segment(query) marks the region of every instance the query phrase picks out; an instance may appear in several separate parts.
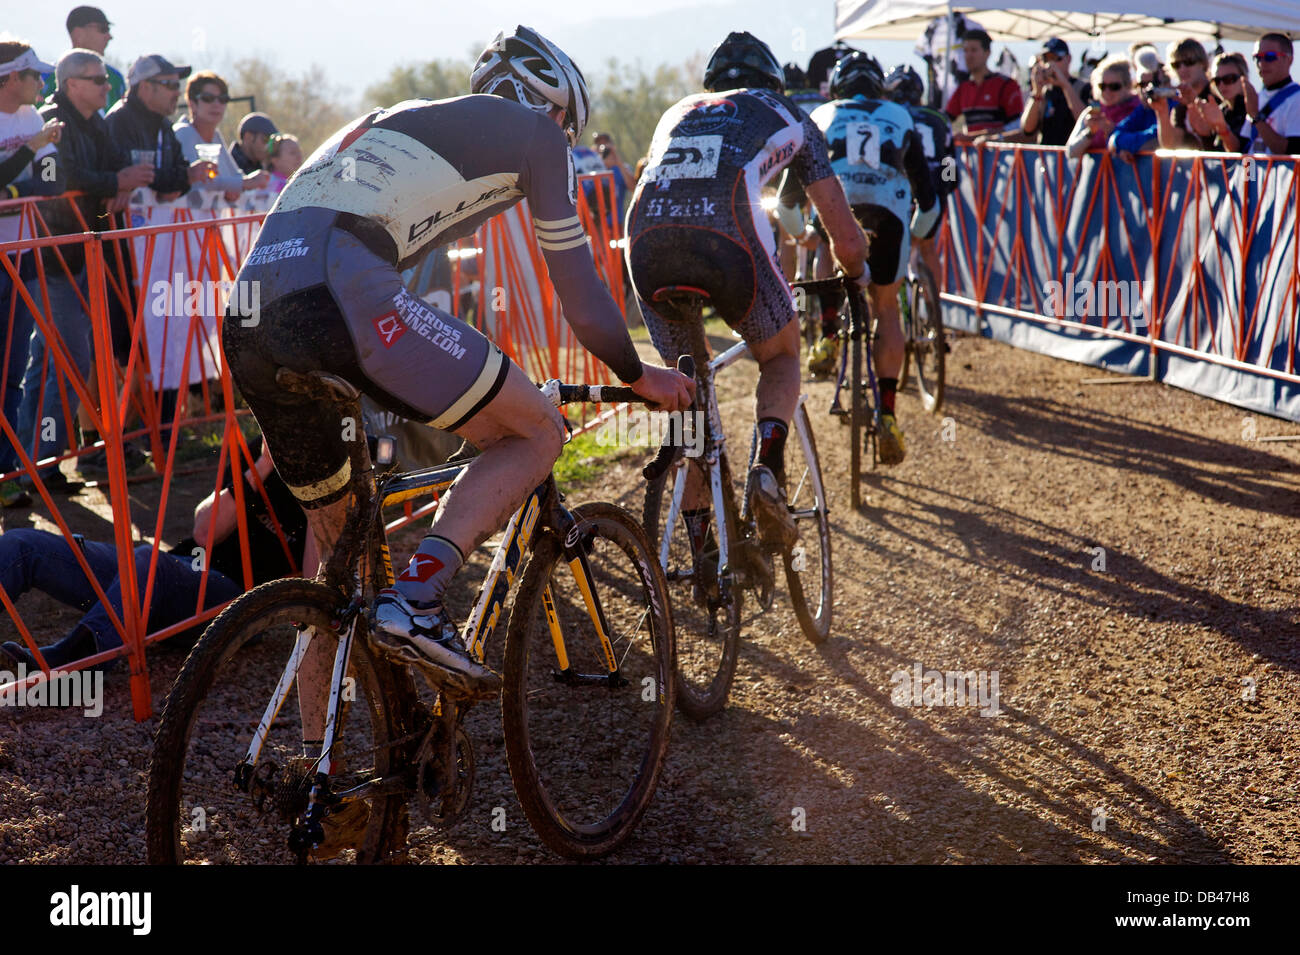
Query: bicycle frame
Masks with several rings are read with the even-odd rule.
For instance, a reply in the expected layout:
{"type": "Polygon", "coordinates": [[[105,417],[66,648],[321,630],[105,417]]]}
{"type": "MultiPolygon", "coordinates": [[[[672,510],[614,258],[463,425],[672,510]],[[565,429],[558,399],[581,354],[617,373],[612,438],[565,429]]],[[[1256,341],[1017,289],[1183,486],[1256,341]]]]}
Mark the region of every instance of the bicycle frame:
{"type": "MultiPolygon", "coordinates": [[[[602,675],[573,674],[549,585],[545,589],[543,600],[562,681],[619,684],[619,662],[615,657],[607,623],[582,545],[579,526],[561,501],[551,474],[515,510],[497,547],[486,578],[462,632],[463,643],[476,660],[483,662],[488,642],[500,621],[501,613],[517,579],[518,567],[533,541],[539,518],[545,515],[544,526],[556,531],[596,631],[610,672],[602,675]]],[[[449,488],[467,466],[459,463],[395,475],[384,482],[376,496],[375,512],[370,526],[379,528],[377,547],[380,556],[379,581],[390,587],[394,581],[390,552],[382,522],[382,507],[449,488]]],[[[341,715],[347,669],[357,618],[363,607],[362,588],[358,585],[343,619],[333,665],[324,736],[316,771],[329,776],[331,765],[330,758],[341,715]]],[[[314,635],[310,628],[299,633],[293,650],[249,746],[243,763],[249,773],[256,764],[270,727],[284,704],[314,635]]]]}

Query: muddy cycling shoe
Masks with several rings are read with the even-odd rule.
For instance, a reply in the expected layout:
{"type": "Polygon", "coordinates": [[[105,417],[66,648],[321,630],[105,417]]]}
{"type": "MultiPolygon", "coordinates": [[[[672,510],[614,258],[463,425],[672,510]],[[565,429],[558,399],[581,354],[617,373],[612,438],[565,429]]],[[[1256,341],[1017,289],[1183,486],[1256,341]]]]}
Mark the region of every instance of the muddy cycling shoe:
{"type": "Polygon", "coordinates": [[[880,426],[878,430],[878,455],[881,463],[885,465],[895,465],[901,463],[905,458],[904,432],[900,429],[893,414],[885,413],[880,416],[880,426]]]}
{"type": "Polygon", "coordinates": [[[751,508],[757,520],[760,539],[765,546],[783,551],[791,549],[798,540],[798,531],[795,520],[788,507],[785,491],[770,468],[764,465],[757,465],[751,471],[751,508]]]}
{"type": "Polygon", "coordinates": [[[826,337],[824,336],[811,348],[808,360],[808,372],[816,377],[829,377],[835,374],[838,350],[839,341],[837,336],[826,337]]]}
{"type": "Polygon", "coordinates": [[[501,690],[502,680],[497,674],[471,658],[462,643],[453,622],[441,606],[423,607],[412,606],[395,588],[385,588],[376,598],[373,610],[372,641],[393,661],[420,668],[434,682],[459,695],[482,699],[496,697],[501,690]]]}
{"type": "Polygon", "coordinates": [[[333,859],[346,850],[360,848],[370,820],[371,806],[367,800],[358,798],[345,801],[331,809],[321,822],[325,835],[324,841],[311,851],[315,860],[333,859]]]}

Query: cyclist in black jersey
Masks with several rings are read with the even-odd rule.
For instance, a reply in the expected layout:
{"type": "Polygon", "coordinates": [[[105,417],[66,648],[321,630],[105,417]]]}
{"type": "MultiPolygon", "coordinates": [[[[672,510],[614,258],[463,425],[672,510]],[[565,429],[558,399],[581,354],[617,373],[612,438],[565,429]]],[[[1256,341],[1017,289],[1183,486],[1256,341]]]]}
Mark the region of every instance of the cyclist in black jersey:
{"type": "MultiPolygon", "coordinates": [[[[639,182],[627,215],[628,269],[652,340],[665,361],[689,349],[689,336],[679,322],[664,317],[652,295],[663,286],[686,285],[706,291],[719,314],[744,337],[760,367],[755,403],[761,450],[751,484],[762,536],[769,541],[793,537],[794,523],[785,504],[783,454],[788,424],[794,413],[800,386],[798,321],[760,196],[762,187],[788,166],[804,184],[829,233],[833,255],[847,274],[866,282],[863,239],[828,160],[821,132],[784,93],[784,71],[765,43],[747,33],[732,33],[713,51],[704,73],[704,93],[687,97],[668,109],[656,129],[645,170],[639,182]]],[[[702,481],[693,469],[684,512],[688,522],[707,513],[702,481]]]]}
{"type": "Polygon", "coordinates": [[[350,452],[335,409],[280,386],[276,373],[324,371],[339,376],[396,414],[454,432],[482,450],[444,500],[431,529],[392,589],[382,592],[374,606],[375,637],[398,656],[415,655],[432,667],[455,672],[474,691],[494,691],[501,680],[469,657],[442,605],[442,593],[470,551],[496,530],[552,468],[564,442],[563,420],[522,371],[476,329],[406,292],[399,274],[447,242],[472,233],[480,223],[526,197],[551,279],[579,340],[638,393],[668,411],[689,406],[694,383],[674,370],[640,363],[621,313],[600,281],[575,206],[576,180],[571,152],[587,120],[588,96],[582,74],[564,53],[529,28],[520,27],[487,46],[470,77],[473,95],[438,101],[412,100],[372,112],[337,132],[309,158],[281,192],[239,274],[239,281],[260,283],[261,309],[255,317],[228,312],[222,334],[229,367],[272,447],[281,476],[306,510],[324,563],[336,542],[349,508],[350,452]]]}
{"type": "Polygon", "coordinates": [[[954,142],[950,120],[944,112],[923,106],[924,84],[919,74],[909,66],[896,66],[885,78],[884,89],[887,96],[909,111],[923,148],[934,188],[939,198],[939,215],[928,232],[915,238],[917,249],[937,282],[942,278],[936,241],[946,213],[947,198],[957,187],[958,181],[954,142]]]}

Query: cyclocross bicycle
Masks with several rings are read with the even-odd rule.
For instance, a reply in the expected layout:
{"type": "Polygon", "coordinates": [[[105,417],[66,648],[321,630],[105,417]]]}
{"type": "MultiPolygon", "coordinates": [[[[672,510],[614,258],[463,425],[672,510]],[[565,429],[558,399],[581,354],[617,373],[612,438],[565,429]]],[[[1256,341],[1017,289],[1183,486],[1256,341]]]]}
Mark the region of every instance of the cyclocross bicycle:
{"type": "MultiPolygon", "coordinates": [[[[724,708],[737,665],[744,590],[752,590],[762,610],[771,609],[775,587],[774,553],[760,543],[749,503],[748,472],[738,506],[714,384],[715,374],[749,353],[743,341],[711,359],[701,317],[709,293],[683,285],[658,289],[652,297],[668,320],[685,322],[690,331],[694,376],[698,382],[693,415],[686,415],[683,424],[704,428],[702,443],[696,434],[691,447],[703,447],[697,459],[686,457],[682,440],[670,439],[658,458],[645,469],[648,482],[644,507],[644,527],[673,594],[677,639],[677,704],[691,719],[702,720],[724,708]],[[706,505],[711,510],[705,539],[692,543],[683,515],[690,473],[696,486],[707,484],[706,505]]],[[[795,450],[787,450],[787,502],[801,532],[795,545],[780,553],[791,602],[804,634],[814,643],[822,643],[830,633],[832,584],[828,506],[812,430],[801,395],[792,422],[795,450]]],[[[749,465],[753,465],[757,452],[756,430],[750,442],[749,465]]]]}
{"type": "Polygon", "coordinates": [[[791,283],[793,288],[804,290],[806,302],[811,296],[840,291],[844,293],[839,330],[839,367],[833,399],[829,412],[850,428],[850,482],[852,507],[856,510],[861,506],[861,482],[863,453],[869,454],[871,470],[878,464],[877,441],[879,426],[880,394],[874,368],[871,342],[875,324],[865,297],[854,281],[840,275],[831,278],[791,283]],[[849,408],[844,407],[841,397],[846,390],[849,395],[849,408]]]}
{"type": "MultiPolygon", "coordinates": [[[[462,461],[376,480],[364,439],[352,444],[354,509],[321,583],[297,578],[265,583],[237,599],[216,618],[190,654],[166,701],[150,765],[146,823],[149,862],[402,861],[411,845],[432,839],[467,811],[475,773],[474,748],[461,723],[474,702],[435,684],[432,702],[422,702],[407,668],[390,662],[368,639],[368,610],[375,594],[394,580],[382,508],[448,488],[466,467],[462,461]],[[310,672],[312,661],[327,693],[296,693],[300,672],[310,672]],[[430,835],[407,843],[412,814],[432,829],[430,835]],[[318,640],[327,644],[309,659],[309,647],[318,640]]],[[[583,859],[608,853],[627,839],[653,797],[668,743],[674,697],[674,634],[665,580],[641,527],[631,513],[606,502],[567,508],[551,474],[511,517],[463,631],[465,645],[480,662],[515,589],[506,635],[502,710],[507,761],[524,815],[545,844],[562,855],[583,859]]],[[[340,379],[319,373],[302,376],[280,371],[282,385],[333,403],[360,422],[357,390],[340,379]]],[[[550,383],[542,388],[554,402],[642,401],[631,389],[550,383]]]]}
{"type": "Polygon", "coordinates": [[[902,390],[907,382],[910,364],[915,363],[918,392],[924,409],[936,415],[942,406],[948,345],[945,336],[937,282],[917,249],[913,244],[906,279],[901,283],[899,293],[900,319],[905,342],[905,353],[897,388],[902,390]]]}

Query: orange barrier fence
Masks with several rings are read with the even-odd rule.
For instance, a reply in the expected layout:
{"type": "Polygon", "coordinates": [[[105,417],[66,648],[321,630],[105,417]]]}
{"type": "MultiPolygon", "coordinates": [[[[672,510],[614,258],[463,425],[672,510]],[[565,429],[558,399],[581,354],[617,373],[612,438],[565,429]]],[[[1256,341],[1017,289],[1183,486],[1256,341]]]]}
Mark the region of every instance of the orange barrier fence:
{"type": "MultiPolygon", "coordinates": [[[[205,608],[212,567],[203,561],[193,612],[169,625],[149,632],[148,622],[156,602],[162,541],[175,541],[192,527],[195,492],[219,494],[228,476],[254,468],[248,439],[251,417],[240,410],[219,349],[220,321],[239,265],[252,244],[263,216],[231,210],[210,215],[154,209],[152,222],[133,207],[134,226],[104,232],[49,236],[41,204],[71,199],[16,200],[24,231],[19,241],[0,244],[0,269],[11,279],[12,293],[3,304],[11,321],[17,307],[26,309],[43,344],[58,396],[53,433],[58,450],[42,458],[33,446],[41,437],[5,415],[0,447],[12,450],[17,462],[0,480],[26,479],[39,503],[28,524],[58,529],[122,644],[63,667],[76,670],[125,656],[129,666],[134,715],[145,720],[153,711],[146,646],[208,622],[225,604],[205,608]],[[75,540],[76,530],[111,523],[122,609],[116,611],[75,540]],[[54,497],[52,468],[102,452],[108,477],[73,501],[54,497]],[[128,457],[133,442],[144,442],[152,452],[153,472],[131,476],[128,457]],[[99,445],[83,446],[75,426],[78,416],[103,438],[99,445]],[[78,367],[77,329],[87,334],[88,367],[78,367]],[[84,327],[68,319],[79,308],[84,327]]],[[[501,280],[477,287],[475,321],[533,376],[607,382],[606,370],[580,347],[561,317],[526,214],[516,237],[502,231],[516,209],[493,221],[457,250],[484,249],[478,265],[501,280]],[[503,308],[491,308],[496,290],[503,308]]],[[[624,297],[620,247],[611,179],[579,199],[580,214],[591,235],[597,265],[621,306],[624,297]]],[[[19,639],[47,671],[40,647],[52,635],[33,632],[1,583],[0,598],[19,639]]],[[[244,589],[254,583],[242,480],[232,484],[244,589]]],[[[472,256],[453,259],[451,302],[459,303],[472,256]]],[[[390,530],[428,516],[437,505],[434,501],[419,507],[408,503],[390,530]]],[[[42,364],[36,409],[44,409],[46,374],[42,364]]],[[[254,469],[253,484],[270,512],[270,498],[254,469]]],[[[47,678],[40,672],[25,676],[26,685],[47,678]]],[[[7,340],[6,357],[25,344],[7,340]]],[[[288,555],[288,546],[277,521],[274,530],[288,555]]],[[[14,530],[14,518],[6,511],[6,530],[14,530]]]]}
{"type": "Polygon", "coordinates": [[[945,323],[1046,353],[1160,381],[1267,414],[1300,420],[1300,372],[1296,363],[1300,326],[1300,246],[1296,234],[1300,189],[1296,157],[1178,151],[1139,155],[1132,165],[1101,151],[1071,160],[1062,148],[994,143],[960,149],[960,184],[950,200],[943,239],[945,323]]]}

